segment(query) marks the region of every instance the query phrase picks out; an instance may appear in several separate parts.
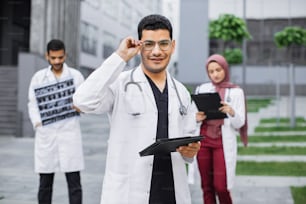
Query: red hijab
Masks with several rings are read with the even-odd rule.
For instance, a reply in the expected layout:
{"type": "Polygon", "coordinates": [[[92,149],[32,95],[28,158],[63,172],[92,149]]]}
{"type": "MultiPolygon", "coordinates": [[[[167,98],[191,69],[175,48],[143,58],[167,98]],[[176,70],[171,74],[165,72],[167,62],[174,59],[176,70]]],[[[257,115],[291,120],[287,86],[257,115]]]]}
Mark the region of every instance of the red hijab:
{"type": "MultiPolygon", "coordinates": [[[[209,63],[214,62],[218,63],[224,70],[225,74],[224,80],[223,81],[219,83],[214,83],[211,79],[211,81],[216,88],[216,90],[219,94],[222,100],[225,101],[225,94],[226,88],[232,88],[239,87],[239,86],[230,82],[229,69],[228,63],[224,57],[218,54],[214,54],[209,57],[206,62],[206,70],[209,77],[208,71],[208,67],[209,63]]],[[[239,130],[241,141],[243,142],[244,146],[247,146],[248,140],[247,129],[248,131],[247,114],[247,110],[245,107],[245,122],[244,124],[239,130]]],[[[216,120],[208,120],[207,123],[209,123],[207,131],[208,135],[209,133],[217,135],[219,133],[214,131],[218,131],[217,128],[208,128],[213,126],[218,127],[219,127],[224,124],[224,119],[220,119],[216,120]]],[[[245,104],[246,106],[246,101],[245,104]]]]}

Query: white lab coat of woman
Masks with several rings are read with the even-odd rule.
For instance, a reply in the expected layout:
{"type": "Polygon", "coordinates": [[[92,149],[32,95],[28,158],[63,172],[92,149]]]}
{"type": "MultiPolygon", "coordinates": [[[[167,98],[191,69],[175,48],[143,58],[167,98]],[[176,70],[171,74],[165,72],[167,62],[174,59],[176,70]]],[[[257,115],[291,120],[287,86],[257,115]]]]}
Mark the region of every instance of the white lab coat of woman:
{"type": "Polygon", "coordinates": [[[35,172],[40,173],[69,172],[79,171],[84,169],[84,164],[82,142],[79,120],[79,116],[77,116],[62,120],[48,125],[35,127],[39,123],[41,123],[41,119],[35,96],[34,89],[48,84],[52,84],[69,78],[73,78],[75,87],[78,87],[84,80],[84,79],[80,72],[64,64],[62,74],[60,78],[56,80],[50,66],[36,72],[32,78],[29,88],[28,99],[28,106],[29,116],[35,130],[35,147],[34,151],[35,163],[35,172]]]}
{"type": "MultiPolygon", "coordinates": [[[[158,113],[153,93],[149,83],[139,65],[133,73],[133,77],[131,77],[132,71],[128,71],[122,72],[126,64],[118,54],[114,53],[93,73],[89,77],[79,88],[74,95],[74,104],[84,112],[91,113],[108,113],[110,124],[110,134],[108,142],[108,148],[105,173],[101,198],[101,204],[144,204],[149,202],[149,198],[153,160],[153,156],[148,156],[140,157],[139,152],[146,147],[153,143],[156,139],[157,119],[158,113]],[[138,84],[125,85],[133,79],[138,84]]],[[[195,116],[196,110],[191,111],[190,107],[190,95],[186,88],[179,82],[175,81],[182,102],[187,109],[187,115],[181,116],[179,110],[180,104],[171,79],[167,72],[168,96],[169,138],[188,136],[196,135],[196,120],[195,116]]],[[[175,193],[177,204],[191,204],[191,199],[187,179],[185,163],[188,159],[184,159],[179,152],[171,152],[174,179],[175,193]]]]}
{"type": "MultiPolygon", "coordinates": [[[[235,175],[237,156],[237,129],[241,128],[244,124],[245,120],[245,101],[244,94],[242,89],[237,87],[238,88],[227,88],[225,94],[225,103],[229,104],[235,112],[235,114],[232,118],[228,113],[227,115],[228,117],[224,119],[224,123],[222,126],[222,140],[224,152],[225,162],[226,168],[227,184],[227,188],[229,189],[233,188],[235,175]]],[[[196,88],[195,94],[203,93],[216,92],[213,83],[205,83],[196,88]]]]}

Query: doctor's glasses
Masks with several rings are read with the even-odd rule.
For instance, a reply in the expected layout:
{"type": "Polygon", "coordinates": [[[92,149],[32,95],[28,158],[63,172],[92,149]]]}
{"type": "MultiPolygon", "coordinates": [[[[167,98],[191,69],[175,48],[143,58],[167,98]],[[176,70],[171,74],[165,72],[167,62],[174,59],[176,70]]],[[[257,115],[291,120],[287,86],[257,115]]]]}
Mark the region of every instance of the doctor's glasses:
{"type": "Polygon", "coordinates": [[[143,49],[146,51],[150,51],[154,49],[157,43],[158,44],[159,49],[163,51],[167,51],[170,47],[172,43],[172,41],[170,40],[162,40],[157,42],[155,41],[154,41],[147,40],[143,42],[143,49]]]}

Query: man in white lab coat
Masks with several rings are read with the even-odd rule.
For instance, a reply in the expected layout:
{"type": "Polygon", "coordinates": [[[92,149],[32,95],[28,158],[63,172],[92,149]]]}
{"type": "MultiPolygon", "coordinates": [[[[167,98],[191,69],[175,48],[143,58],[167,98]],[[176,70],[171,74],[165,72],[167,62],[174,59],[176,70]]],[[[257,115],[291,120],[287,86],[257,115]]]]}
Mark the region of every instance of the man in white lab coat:
{"type": "Polygon", "coordinates": [[[31,80],[28,96],[29,100],[28,105],[29,116],[35,130],[35,172],[39,173],[40,177],[38,196],[38,204],[51,204],[54,175],[55,172],[65,172],[68,188],[70,204],[82,204],[82,192],[80,176],[80,171],[84,169],[84,165],[82,143],[81,133],[79,121],[79,113],[73,108],[72,99],[72,95],[77,87],[84,81],[82,74],[77,70],[69,67],[64,63],[66,58],[65,47],[64,43],[60,40],[54,39],[49,42],[47,46],[46,58],[51,66],[42,69],[35,73],[31,80]]]}
{"type": "Polygon", "coordinates": [[[198,151],[200,146],[200,142],[191,143],[186,146],[179,147],[176,152],[167,153],[162,155],[147,156],[141,157],[139,152],[160,138],[172,138],[196,135],[196,110],[192,110],[190,95],[184,85],[172,78],[166,70],[175,47],[175,42],[172,38],[172,26],[168,19],[160,15],[150,15],[143,18],[138,25],[138,40],[131,37],[124,38],[116,52],[111,55],[104,63],[91,74],[79,88],[74,95],[74,105],[84,113],[108,113],[110,121],[110,136],[108,142],[108,147],[106,167],[100,204],[191,204],[191,198],[187,181],[186,162],[191,162],[198,151]],[[138,52],[141,56],[141,64],[131,71],[123,71],[128,61],[134,57],[138,52]]]}

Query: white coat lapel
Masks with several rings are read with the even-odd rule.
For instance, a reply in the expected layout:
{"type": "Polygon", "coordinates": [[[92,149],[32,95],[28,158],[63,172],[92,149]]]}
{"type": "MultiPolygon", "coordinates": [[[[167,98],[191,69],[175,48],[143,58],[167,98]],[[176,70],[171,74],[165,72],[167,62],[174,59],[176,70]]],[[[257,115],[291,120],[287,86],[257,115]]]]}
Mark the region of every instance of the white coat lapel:
{"type": "Polygon", "coordinates": [[[145,75],[140,66],[138,66],[135,71],[134,74],[134,80],[135,82],[139,82],[139,84],[141,87],[143,91],[143,94],[147,96],[151,102],[152,104],[155,108],[156,110],[156,105],[154,95],[150,85],[145,75]]]}

